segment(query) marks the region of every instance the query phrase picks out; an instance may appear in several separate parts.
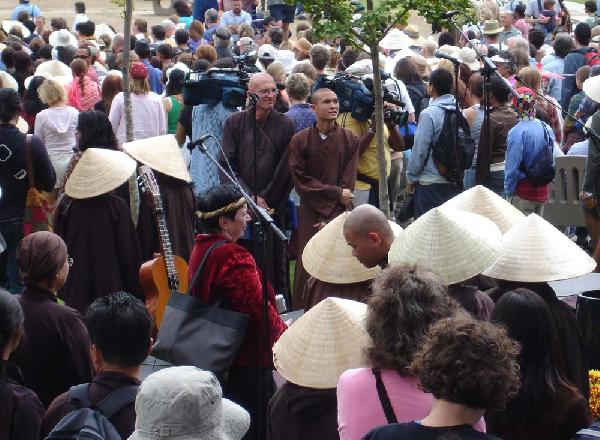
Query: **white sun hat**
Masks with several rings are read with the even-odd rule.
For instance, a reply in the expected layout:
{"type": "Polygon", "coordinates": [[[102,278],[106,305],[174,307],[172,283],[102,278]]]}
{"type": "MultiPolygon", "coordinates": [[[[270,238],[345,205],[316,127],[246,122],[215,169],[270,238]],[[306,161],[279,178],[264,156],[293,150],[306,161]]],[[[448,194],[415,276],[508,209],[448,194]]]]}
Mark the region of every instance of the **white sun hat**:
{"type": "Polygon", "coordinates": [[[70,67],[60,61],[56,60],[50,60],[41,63],[35,70],[34,76],[43,76],[47,79],[54,79],[64,85],[70,84],[73,80],[72,72],[70,67]]]}
{"type": "Polygon", "coordinates": [[[329,297],[318,303],[291,325],[281,336],[272,349],[275,369],[288,381],[300,386],[319,389],[335,388],[341,374],[348,369],[366,366],[364,351],[370,339],[365,329],[364,320],[367,308],[366,304],[341,298],[329,297]]]}
{"type": "Polygon", "coordinates": [[[123,152],[96,148],[88,148],[83,154],[69,177],[65,185],[65,193],[69,196],[75,199],[84,199],[93,197],[107,193],[125,183],[134,172],[136,167],[136,162],[123,152]]]}
{"type": "Polygon", "coordinates": [[[526,217],[516,208],[494,192],[481,185],[477,185],[461,193],[444,203],[442,207],[462,210],[472,212],[483,216],[489,219],[495,223],[503,234],[526,217]]]}
{"type": "Polygon", "coordinates": [[[2,23],[2,27],[7,34],[8,34],[13,27],[16,27],[20,29],[21,33],[23,36],[23,38],[28,38],[31,34],[28,28],[22,23],[16,20],[3,20],[2,23]]]}
{"type": "Polygon", "coordinates": [[[455,284],[478,275],[492,263],[498,254],[502,236],[498,227],[490,220],[480,215],[465,211],[439,207],[432,209],[420,217],[408,227],[395,240],[391,247],[388,258],[390,265],[401,263],[418,264],[427,267],[438,274],[448,284],[455,284]]]}
{"type": "Polygon", "coordinates": [[[350,284],[369,280],[374,278],[381,269],[377,266],[373,268],[367,268],[352,255],[352,249],[345,240],[343,233],[343,225],[349,213],[345,212],[331,221],[311,238],[306,245],[302,254],[302,262],[305,270],[313,277],[321,281],[336,284],[350,284]]]}
{"type": "Polygon", "coordinates": [[[586,96],[587,96],[595,102],[600,103],[600,76],[593,76],[595,77],[590,77],[583,82],[583,90],[586,96]]]}
{"type": "Polygon", "coordinates": [[[78,41],[76,37],[67,29],[61,29],[51,33],[48,38],[49,44],[56,48],[56,47],[69,46],[78,47],[78,41]]]}
{"type": "Polygon", "coordinates": [[[509,281],[532,282],[546,282],[574,278],[591,272],[596,268],[596,263],[593,259],[566,236],[544,219],[535,214],[530,214],[510,230],[503,236],[499,254],[497,258],[483,273],[484,275],[509,281]]]}
{"type": "Polygon", "coordinates": [[[18,91],[18,84],[14,77],[7,72],[3,71],[0,71],[0,80],[2,83],[2,88],[10,88],[16,91],[18,91]]]}
{"type": "Polygon", "coordinates": [[[127,142],[122,145],[124,151],[138,161],[161,173],[187,182],[191,182],[191,177],[188,170],[180,148],[173,134],[164,135],[127,142]]]}
{"type": "Polygon", "coordinates": [[[393,28],[383,37],[379,44],[382,49],[393,50],[408,49],[413,43],[410,37],[405,33],[397,28],[393,28]]]}
{"type": "Polygon", "coordinates": [[[462,63],[466,65],[472,72],[479,71],[481,67],[479,62],[477,59],[475,50],[469,47],[465,46],[458,51],[457,59],[462,63]]]}

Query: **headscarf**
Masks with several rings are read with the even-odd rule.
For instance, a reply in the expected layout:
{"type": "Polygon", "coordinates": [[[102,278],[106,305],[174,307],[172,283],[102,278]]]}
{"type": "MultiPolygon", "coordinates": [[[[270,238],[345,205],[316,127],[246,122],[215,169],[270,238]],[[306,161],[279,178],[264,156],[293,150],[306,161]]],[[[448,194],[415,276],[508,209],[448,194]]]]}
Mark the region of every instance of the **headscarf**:
{"type": "Polygon", "coordinates": [[[31,286],[35,285],[42,281],[51,279],[55,277],[63,266],[67,258],[67,247],[62,238],[51,232],[42,231],[30,234],[21,240],[17,249],[17,265],[22,279],[26,285],[31,286]]]}
{"type": "Polygon", "coordinates": [[[520,121],[527,121],[535,119],[535,108],[536,104],[534,92],[530,89],[526,87],[521,87],[516,90],[520,97],[518,98],[513,98],[513,107],[520,121]]]}

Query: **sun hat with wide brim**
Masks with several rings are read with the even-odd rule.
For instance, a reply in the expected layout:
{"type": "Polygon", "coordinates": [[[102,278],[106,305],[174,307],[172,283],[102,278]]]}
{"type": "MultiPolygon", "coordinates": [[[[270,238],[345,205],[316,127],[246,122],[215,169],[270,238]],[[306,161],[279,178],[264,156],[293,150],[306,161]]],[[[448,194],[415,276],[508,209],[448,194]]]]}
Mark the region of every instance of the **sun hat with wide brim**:
{"type": "Polygon", "coordinates": [[[502,30],[502,28],[500,28],[498,20],[492,20],[494,19],[490,20],[486,20],[483,24],[483,29],[482,31],[484,35],[494,35],[499,34],[502,30]]]}
{"type": "Polygon", "coordinates": [[[10,88],[16,91],[18,91],[18,84],[14,77],[7,72],[3,71],[0,71],[0,80],[2,84],[2,88],[10,88]]]}
{"type": "Polygon", "coordinates": [[[586,96],[587,96],[595,102],[600,103],[600,76],[593,76],[595,77],[590,77],[583,82],[583,90],[586,96]]]}
{"type": "Polygon", "coordinates": [[[70,67],[60,61],[56,60],[50,60],[40,63],[35,71],[34,76],[43,76],[47,79],[54,79],[64,85],[70,84],[73,79],[72,72],[70,67]]]}
{"type": "Polygon", "coordinates": [[[476,53],[474,49],[465,46],[458,51],[457,59],[462,63],[466,65],[472,72],[479,71],[481,67],[480,63],[477,59],[476,53]]]}
{"type": "Polygon", "coordinates": [[[364,322],[367,306],[360,302],[333,297],[329,297],[318,303],[296,321],[285,331],[273,347],[273,357],[276,370],[288,381],[300,386],[321,389],[335,388],[341,374],[349,369],[365,366],[366,362],[363,352],[370,341],[365,329],[364,322]]]}
{"type": "Polygon", "coordinates": [[[14,20],[3,20],[2,23],[2,27],[7,34],[8,34],[13,27],[15,27],[19,28],[23,37],[24,38],[28,38],[31,34],[31,33],[27,27],[22,23],[18,21],[14,20]]]}
{"type": "Polygon", "coordinates": [[[471,278],[479,274],[491,264],[498,254],[502,236],[498,227],[490,220],[480,215],[469,212],[446,208],[434,208],[419,218],[401,233],[391,246],[388,259],[390,265],[401,263],[417,264],[425,266],[440,275],[447,284],[454,284],[471,278]]]}
{"type": "Polygon", "coordinates": [[[231,401],[222,397],[222,388],[213,373],[190,366],[178,366],[162,369],[147,376],[140,386],[136,397],[135,406],[136,414],[135,429],[128,440],[241,440],[250,427],[250,416],[245,409],[231,401]]]}
{"type": "Polygon", "coordinates": [[[547,282],[574,278],[592,272],[596,266],[596,261],[566,236],[544,219],[535,214],[530,214],[510,230],[503,236],[499,254],[496,260],[482,273],[490,277],[509,281],[530,282],[547,282]]]}
{"type": "Polygon", "coordinates": [[[175,135],[165,135],[142,139],[122,144],[124,151],[138,161],[161,173],[187,182],[191,182],[191,177],[188,171],[180,148],[174,136],[175,135]]]}
{"type": "Polygon", "coordinates": [[[461,193],[444,203],[441,207],[467,211],[484,216],[496,224],[503,234],[524,219],[525,217],[519,210],[495,193],[482,185],[478,185],[461,193]]]}
{"type": "Polygon", "coordinates": [[[136,162],[123,152],[104,149],[92,148],[88,148],[80,158],[68,179],[65,185],[65,193],[69,196],[76,199],[84,199],[93,197],[104,194],[116,188],[127,181],[134,172],[136,167],[136,162]]]}
{"type": "Polygon", "coordinates": [[[380,267],[367,268],[352,255],[352,249],[347,243],[343,234],[343,225],[349,213],[345,212],[335,218],[313,236],[306,245],[302,254],[302,262],[306,271],[315,278],[321,281],[336,284],[348,284],[366,281],[374,278],[380,271],[380,267]]]}
{"type": "Polygon", "coordinates": [[[53,46],[54,48],[59,47],[69,46],[78,47],[78,41],[76,37],[70,32],[66,29],[61,29],[51,33],[48,38],[49,44],[53,46]]]}
{"type": "Polygon", "coordinates": [[[392,28],[382,39],[379,44],[382,49],[393,50],[408,49],[412,45],[412,41],[407,34],[396,28],[392,28]]]}
{"type": "Polygon", "coordinates": [[[411,25],[409,25],[404,29],[404,33],[409,37],[410,41],[410,46],[417,47],[422,47],[423,43],[426,41],[424,37],[421,36],[419,30],[415,27],[411,25]]]}

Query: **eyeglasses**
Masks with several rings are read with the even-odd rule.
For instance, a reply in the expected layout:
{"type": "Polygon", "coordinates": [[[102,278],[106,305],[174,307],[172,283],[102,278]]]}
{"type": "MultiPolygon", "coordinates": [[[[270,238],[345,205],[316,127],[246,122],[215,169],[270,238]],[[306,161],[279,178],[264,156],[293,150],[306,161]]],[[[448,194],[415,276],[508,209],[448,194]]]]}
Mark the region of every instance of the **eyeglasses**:
{"type": "Polygon", "coordinates": [[[279,92],[280,91],[276,88],[271,88],[273,89],[268,89],[258,90],[257,93],[260,97],[271,95],[269,94],[277,95],[279,92]]]}

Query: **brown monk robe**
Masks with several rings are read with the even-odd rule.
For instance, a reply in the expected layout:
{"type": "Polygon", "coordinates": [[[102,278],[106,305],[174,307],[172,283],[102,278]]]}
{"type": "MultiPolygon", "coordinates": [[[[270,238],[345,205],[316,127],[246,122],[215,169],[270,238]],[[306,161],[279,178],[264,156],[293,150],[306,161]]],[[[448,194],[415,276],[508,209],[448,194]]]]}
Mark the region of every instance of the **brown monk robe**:
{"type": "Polygon", "coordinates": [[[94,300],[113,292],[122,290],[144,300],[138,277],[138,273],[142,260],[139,241],[132,222],[129,207],[123,199],[109,193],[95,197],[83,199],[64,198],[57,208],[55,222],[55,231],[66,243],[73,262],[68,279],[59,294],[66,304],[83,313],[94,300]]]}
{"type": "MultiPolygon", "coordinates": [[[[164,210],[173,254],[178,255],[188,262],[194,243],[195,221],[195,199],[190,184],[186,181],[171,177],[154,170],[154,174],[158,184],[162,203],[164,210]]],[[[161,250],[154,207],[150,205],[148,198],[142,196],[140,200],[140,206],[137,232],[141,248],[143,262],[153,259],[154,252],[160,254],[161,250]]]]}
{"type": "Polygon", "coordinates": [[[369,145],[374,133],[368,133],[360,139],[350,131],[339,126],[335,121],[339,112],[339,104],[335,93],[328,89],[318,89],[311,97],[312,106],[317,116],[317,122],[312,126],[298,133],[293,137],[289,150],[289,166],[295,188],[300,197],[299,224],[297,233],[298,251],[295,268],[294,291],[292,303],[295,310],[304,307],[305,303],[303,292],[308,276],[303,266],[301,256],[306,244],[322,225],[344,212],[351,203],[351,194],[356,178],[359,149],[362,144],[369,145]]]}
{"type": "Polygon", "coordinates": [[[372,280],[368,280],[349,284],[337,284],[325,282],[311,276],[309,276],[304,287],[303,294],[305,301],[304,310],[307,311],[321,301],[329,297],[335,297],[353,300],[365,303],[371,292],[371,288],[372,280]]]}

